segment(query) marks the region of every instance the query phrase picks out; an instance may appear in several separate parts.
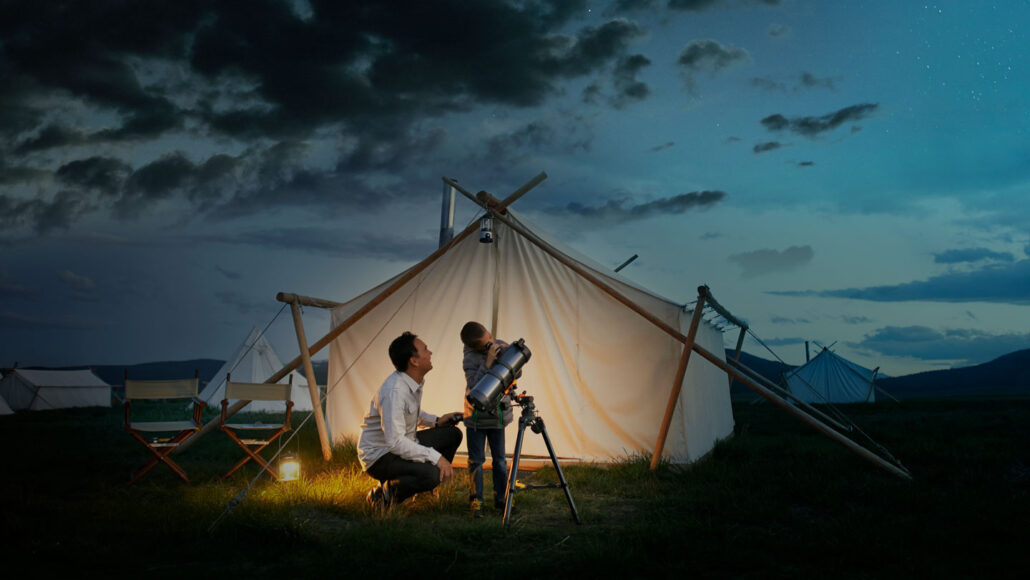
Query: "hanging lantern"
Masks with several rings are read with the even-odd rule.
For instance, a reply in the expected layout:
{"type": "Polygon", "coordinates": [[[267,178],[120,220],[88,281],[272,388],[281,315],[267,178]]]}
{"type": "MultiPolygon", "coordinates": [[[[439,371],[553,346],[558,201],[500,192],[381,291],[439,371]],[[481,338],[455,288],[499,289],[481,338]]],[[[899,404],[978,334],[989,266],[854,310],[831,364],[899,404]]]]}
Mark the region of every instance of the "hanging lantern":
{"type": "Polygon", "coordinates": [[[479,239],[480,243],[493,243],[494,239],[493,226],[493,219],[491,215],[487,214],[480,220],[480,237],[479,239]]]}
{"type": "Polygon", "coordinates": [[[295,481],[300,478],[301,470],[301,466],[299,458],[295,453],[285,453],[280,457],[279,464],[279,481],[295,481]]]}

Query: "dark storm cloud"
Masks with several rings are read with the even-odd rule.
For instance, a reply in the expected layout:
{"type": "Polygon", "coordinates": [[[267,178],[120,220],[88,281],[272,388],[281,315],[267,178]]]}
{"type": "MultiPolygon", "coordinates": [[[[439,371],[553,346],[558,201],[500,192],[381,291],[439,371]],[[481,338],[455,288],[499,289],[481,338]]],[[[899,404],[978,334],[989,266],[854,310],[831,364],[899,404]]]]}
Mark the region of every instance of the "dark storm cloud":
{"type": "Polygon", "coordinates": [[[750,84],[759,89],[770,92],[796,93],[803,90],[825,88],[823,89],[836,90],[835,79],[831,78],[821,78],[809,72],[803,72],[795,79],[791,79],[784,81],[778,80],[768,77],[756,77],[751,79],[750,84]]]}
{"type": "MultiPolygon", "coordinates": [[[[726,0],[616,0],[606,10],[605,14],[616,14],[643,11],[650,11],[660,7],[664,4],[669,10],[685,12],[699,12],[707,10],[719,4],[730,5],[726,0]]],[[[779,4],[780,0],[744,0],[749,3],[774,6],[779,4]]]]}
{"type": "Polygon", "coordinates": [[[696,91],[696,75],[700,73],[708,73],[711,77],[734,65],[749,61],[750,57],[747,51],[741,48],[722,44],[714,40],[706,39],[692,41],[682,50],[677,60],[679,66],[688,91],[692,92],[696,91]]]}
{"type": "Polygon", "coordinates": [[[761,124],[771,131],[781,131],[785,130],[809,137],[815,137],[822,133],[835,129],[843,124],[863,119],[878,109],[878,104],[865,103],[846,107],[835,112],[820,116],[808,116],[789,119],[780,114],[771,115],[761,120],[761,124]]]}
{"type": "Polygon", "coordinates": [[[786,291],[768,292],[772,294],[791,296],[812,296],[854,299],[882,302],[922,301],[955,303],[968,302],[986,302],[1025,305],[1030,304],[1030,260],[1021,260],[1013,263],[992,265],[975,271],[948,273],[925,280],[893,285],[819,291],[786,291]]]}
{"type": "Polygon", "coordinates": [[[109,195],[117,195],[128,176],[132,173],[132,168],[127,164],[115,158],[95,156],[69,162],[59,167],[55,173],[57,180],[68,186],[92,190],[109,195]]]}
{"type": "Polygon", "coordinates": [[[784,146],[780,142],[774,141],[769,142],[765,142],[756,144],[753,148],[753,152],[757,154],[766,152],[778,149],[784,146]]]}
{"type": "Polygon", "coordinates": [[[29,227],[40,235],[56,229],[67,229],[78,217],[95,209],[90,200],[68,190],[61,190],[48,200],[39,198],[21,199],[6,195],[0,194],[0,225],[9,228],[29,227]]]}
{"type": "Polygon", "coordinates": [[[397,232],[372,233],[354,232],[348,235],[342,235],[338,229],[298,227],[295,228],[276,228],[256,230],[233,236],[207,236],[191,238],[196,241],[205,242],[252,245],[276,249],[296,249],[347,258],[356,256],[394,261],[419,261],[438,247],[438,237],[415,238],[392,235],[397,232]]]}
{"type": "Polygon", "coordinates": [[[240,161],[227,155],[215,155],[198,165],[189,160],[183,152],[173,152],[141,167],[132,173],[125,181],[122,194],[113,207],[121,217],[135,217],[156,202],[178,196],[191,201],[196,207],[205,208],[222,195],[223,186],[236,185],[235,173],[240,161]]]}
{"type": "Polygon", "coordinates": [[[645,68],[651,64],[650,60],[642,55],[638,54],[621,58],[616,64],[613,83],[617,92],[611,103],[616,108],[622,108],[631,103],[642,101],[650,95],[650,89],[647,84],[638,80],[637,75],[645,68]]]}
{"type": "MultiPolygon", "coordinates": [[[[65,162],[56,180],[80,194],[78,202],[60,194],[44,199],[2,198],[3,208],[13,210],[0,223],[35,227],[36,231],[66,226],[88,211],[112,208],[121,219],[141,215],[163,200],[180,199],[211,215],[238,215],[282,205],[300,205],[311,201],[365,204],[381,197],[382,178],[413,170],[419,155],[430,155],[448,136],[425,120],[482,105],[535,106],[560,93],[565,80],[613,74],[609,104],[624,106],[645,99],[651,90],[637,77],[650,62],[641,55],[626,55],[630,42],[645,32],[637,23],[617,17],[595,26],[577,28],[573,19],[586,15],[586,0],[540,0],[514,3],[446,1],[419,3],[393,0],[365,3],[310,2],[304,11],[279,0],[256,0],[244,3],[185,0],[158,4],[99,0],[87,3],[28,2],[0,20],[0,154],[38,160],[40,151],[59,159],[69,148],[114,142],[148,145],[161,136],[202,135],[222,140],[223,156],[174,153],[146,160],[87,157],[65,162]],[[297,142],[339,134],[340,156],[334,169],[312,170],[293,157],[291,166],[265,159],[266,142],[297,142]],[[246,139],[251,149],[240,151],[233,139],[246,139]],[[274,173],[272,181],[243,178],[274,173]]],[[[5,167],[26,167],[16,178],[24,180],[53,172],[9,157],[5,167]]],[[[589,137],[579,136],[577,146],[589,146],[589,137]]],[[[16,177],[4,170],[5,183],[16,177]]]]}
{"type": "Polygon", "coordinates": [[[19,165],[9,165],[5,163],[2,157],[0,157],[0,184],[5,185],[12,185],[22,183],[28,183],[49,177],[49,172],[31,167],[19,165]]]}
{"type": "Polygon", "coordinates": [[[87,136],[81,131],[60,124],[49,124],[43,127],[37,135],[26,139],[14,149],[15,153],[22,154],[80,144],[86,142],[87,136]]]}
{"type": "Polygon", "coordinates": [[[673,214],[681,214],[687,211],[707,209],[725,198],[725,191],[706,191],[681,194],[641,204],[627,206],[625,200],[612,200],[601,206],[595,207],[590,207],[574,202],[569,204],[563,208],[564,212],[574,215],[595,220],[626,221],[642,219],[658,215],[673,214]]]}
{"type": "Polygon", "coordinates": [[[738,63],[748,61],[750,58],[746,50],[728,45],[724,45],[714,40],[704,39],[691,41],[680,53],[677,62],[680,66],[693,72],[709,72],[714,73],[738,63]]]}
{"type": "Polygon", "coordinates": [[[814,255],[812,248],[807,246],[792,246],[782,251],[771,249],[763,249],[731,255],[727,259],[742,268],[742,276],[746,278],[769,274],[794,270],[810,263],[814,255]]]}
{"type": "Polygon", "coordinates": [[[1016,259],[1011,253],[1005,252],[997,252],[984,248],[969,248],[965,249],[953,249],[934,254],[934,262],[946,264],[969,263],[984,261],[991,261],[1012,262],[1016,259]]]}
{"type": "Polygon", "coordinates": [[[803,72],[801,75],[801,85],[810,88],[826,88],[832,90],[836,90],[835,80],[831,78],[821,78],[809,72],[803,72]]]}
{"type": "Polygon", "coordinates": [[[960,366],[983,363],[1013,351],[1025,349],[1030,345],[1030,333],[992,334],[977,330],[963,329],[951,329],[937,330],[923,326],[910,326],[904,327],[889,326],[878,329],[870,335],[866,335],[856,346],[892,356],[906,356],[926,360],[958,360],[960,366]]]}

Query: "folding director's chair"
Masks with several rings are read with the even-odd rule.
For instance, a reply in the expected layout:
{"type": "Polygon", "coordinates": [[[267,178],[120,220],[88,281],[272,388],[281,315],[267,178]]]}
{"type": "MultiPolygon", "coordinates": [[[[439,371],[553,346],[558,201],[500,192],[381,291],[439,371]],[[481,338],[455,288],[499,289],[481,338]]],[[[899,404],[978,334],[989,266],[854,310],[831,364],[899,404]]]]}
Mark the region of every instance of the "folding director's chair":
{"type": "MultiPolygon", "coordinates": [[[[160,462],[172,469],[180,479],[188,483],[188,478],[184,470],[169,457],[171,452],[201,427],[201,416],[205,403],[198,398],[199,371],[195,371],[195,376],[191,379],[165,380],[129,380],[127,370],[125,376],[125,420],[124,427],[126,432],[148,449],[153,456],[150,460],[131,474],[129,484],[133,484],[160,462]],[[148,401],[184,399],[192,399],[191,417],[186,420],[146,421],[131,420],[132,401],[148,401]]],[[[179,403],[167,408],[181,410],[179,403]]]]}
{"type": "Polygon", "coordinates": [[[225,397],[222,401],[222,408],[220,420],[220,429],[248,454],[234,465],[221,479],[226,479],[252,459],[275,479],[279,479],[278,474],[259,453],[284,433],[290,429],[290,420],[293,403],[291,399],[292,383],[292,374],[288,384],[251,383],[231,382],[231,375],[226,377],[225,397]],[[282,423],[228,423],[227,410],[232,400],[269,401],[279,401],[283,403],[282,423]]]}

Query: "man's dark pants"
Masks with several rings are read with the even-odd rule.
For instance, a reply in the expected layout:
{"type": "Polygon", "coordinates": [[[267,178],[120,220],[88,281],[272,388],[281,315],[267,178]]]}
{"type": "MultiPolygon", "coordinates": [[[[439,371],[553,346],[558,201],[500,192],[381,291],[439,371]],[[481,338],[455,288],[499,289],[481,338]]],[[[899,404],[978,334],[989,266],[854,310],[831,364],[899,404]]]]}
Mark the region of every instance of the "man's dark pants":
{"type": "MultiPolygon", "coordinates": [[[[378,459],[368,468],[367,473],[372,477],[387,484],[394,504],[400,503],[414,494],[434,489],[440,482],[440,470],[436,465],[424,462],[416,462],[404,459],[392,453],[388,453],[378,459]]],[[[418,431],[415,436],[419,444],[435,449],[451,463],[462,440],[462,432],[456,426],[449,427],[439,427],[418,431]]]]}

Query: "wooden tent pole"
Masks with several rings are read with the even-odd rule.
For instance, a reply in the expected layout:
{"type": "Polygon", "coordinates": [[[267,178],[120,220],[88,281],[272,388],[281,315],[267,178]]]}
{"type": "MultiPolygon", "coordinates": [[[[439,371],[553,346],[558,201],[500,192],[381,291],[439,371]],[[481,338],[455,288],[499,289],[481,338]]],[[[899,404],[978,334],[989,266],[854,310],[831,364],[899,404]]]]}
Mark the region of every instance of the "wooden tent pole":
{"type": "Polygon", "coordinates": [[[295,300],[290,303],[299,347],[308,384],[316,424],[324,460],[329,461],[332,457],[331,447],[317,382],[314,372],[303,323],[299,302],[295,300]]]}
{"type": "Polygon", "coordinates": [[[706,296],[707,292],[699,292],[699,297],[694,310],[686,341],[683,345],[683,349],[665,413],[659,432],[658,439],[652,457],[650,468],[654,471],[658,467],[662,454],[677,402],[678,402],[686,369],[702,316],[706,296]]]}

